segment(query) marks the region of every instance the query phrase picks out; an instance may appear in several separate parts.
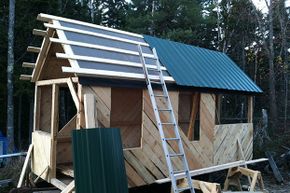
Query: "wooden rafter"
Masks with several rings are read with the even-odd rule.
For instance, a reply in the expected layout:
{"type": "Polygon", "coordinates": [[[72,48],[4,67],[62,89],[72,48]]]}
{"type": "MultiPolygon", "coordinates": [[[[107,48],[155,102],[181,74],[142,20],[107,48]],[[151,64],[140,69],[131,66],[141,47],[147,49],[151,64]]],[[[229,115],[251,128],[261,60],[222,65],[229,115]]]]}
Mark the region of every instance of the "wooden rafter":
{"type": "Polygon", "coordinates": [[[30,46],[27,47],[27,52],[40,53],[41,49],[40,47],[30,46]]]}
{"type": "Polygon", "coordinates": [[[47,31],[42,30],[38,29],[33,29],[33,33],[32,31],[33,35],[40,36],[44,37],[48,35],[47,31]]]}
{"type": "Polygon", "coordinates": [[[69,88],[70,92],[76,107],[79,112],[79,110],[80,103],[77,93],[73,84],[73,82],[71,78],[68,78],[67,80],[67,84],[69,88]]]}
{"type": "MultiPolygon", "coordinates": [[[[142,68],[142,64],[140,63],[125,61],[109,59],[100,58],[96,57],[83,56],[79,55],[71,55],[60,53],[56,53],[57,58],[66,59],[80,60],[92,62],[96,62],[112,64],[117,65],[128,66],[142,68]]],[[[157,69],[157,66],[155,65],[146,64],[146,66],[151,67],[149,68],[157,69]]],[[[161,70],[168,70],[163,66],[162,65],[161,70]]]]}
{"type": "Polygon", "coordinates": [[[34,68],[35,67],[35,63],[25,62],[23,62],[22,65],[22,67],[29,68],[34,68]]]}
{"type": "Polygon", "coordinates": [[[32,75],[21,74],[19,78],[21,80],[26,80],[30,81],[32,77],[32,75]]]}
{"type": "MultiPolygon", "coordinates": [[[[104,70],[85,69],[80,68],[62,67],[63,72],[80,74],[81,75],[90,75],[98,77],[111,77],[127,79],[139,79],[143,80],[145,78],[144,74],[129,73],[123,72],[112,71],[104,70]]],[[[164,76],[165,81],[168,82],[174,82],[174,80],[172,77],[168,76],[164,76]]],[[[151,80],[159,80],[159,76],[155,75],[149,75],[151,80]]]]}

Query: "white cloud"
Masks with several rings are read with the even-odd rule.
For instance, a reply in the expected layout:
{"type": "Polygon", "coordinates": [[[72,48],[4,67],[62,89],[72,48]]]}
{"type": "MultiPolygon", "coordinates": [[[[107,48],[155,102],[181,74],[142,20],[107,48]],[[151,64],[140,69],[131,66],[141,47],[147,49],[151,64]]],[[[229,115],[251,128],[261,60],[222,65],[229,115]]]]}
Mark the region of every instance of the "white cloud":
{"type": "Polygon", "coordinates": [[[256,7],[264,13],[268,12],[268,9],[265,1],[269,1],[267,0],[252,0],[256,7]]]}

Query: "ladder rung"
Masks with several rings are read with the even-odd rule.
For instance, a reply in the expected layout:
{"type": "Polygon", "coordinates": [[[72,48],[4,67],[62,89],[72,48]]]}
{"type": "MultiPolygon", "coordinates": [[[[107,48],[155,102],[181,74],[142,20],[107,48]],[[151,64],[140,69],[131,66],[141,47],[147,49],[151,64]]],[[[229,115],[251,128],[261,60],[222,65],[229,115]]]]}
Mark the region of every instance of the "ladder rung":
{"type": "Polygon", "coordinates": [[[167,122],[163,123],[160,124],[164,125],[175,125],[175,123],[169,122],[165,123],[167,122]]]}
{"type": "Polygon", "coordinates": [[[184,154],[182,153],[178,153],[176,154],[169,154],[169,157],[175,157],[184,156],[184,154]]]}
{"type": "Polygon", "coordinates": [[[151,83],[152,85],[152,83],[155,84],[160,84],[160,85],[164,83],[154,81],[150,81],[151,83]]]}
{"type": "Polygon", "coordinates": [[[154,71],[159,72],[159,71],[157,68],[153,68],[147,67],[147,70],[152,71],[154,71]]]}
{"type": "Polygon", "coordinates": [[[158,109],[158,111],[173,111],[170,109],[158,109]]]}
{"type": "Polygon", "coordinates": [[[191,187],[187,186],[189,187],[179,188],[178,187],[177,191],[180,192],[191,189],[191,187]]]}
{"type": "Polygon", "coordinates": [[[164,95],[153,95],[156,97],[161,97],[168,98],[168,96],[164,95]]]}
{"type": "Polygon", "coordinates": [[[164,140],[168,141],[179,140],[181,139],[179,138],[164,138],[164,140]]]}
{"type": "Polygon", "coordinates": [[[177,174],[186,173],[186,170],[175,170],[174,169],[173,174],[177,174]]]}

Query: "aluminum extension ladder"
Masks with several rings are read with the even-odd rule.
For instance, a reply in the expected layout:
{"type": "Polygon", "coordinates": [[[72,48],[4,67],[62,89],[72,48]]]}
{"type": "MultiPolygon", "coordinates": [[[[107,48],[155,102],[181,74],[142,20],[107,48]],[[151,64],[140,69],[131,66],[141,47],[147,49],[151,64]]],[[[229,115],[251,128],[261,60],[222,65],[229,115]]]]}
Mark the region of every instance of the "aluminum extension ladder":
{"type": "Polygon", "coordinates": [[[140,45],[138,45],[138,49],[140,58],[143,68],[147,86],[150,98],[153,108],[158,128],[162,142],[163,151],[164,151],[168,169],[174,193],[182,192],[189,189],[191,193],[195,193],[192,183],[191,177],[189,173],[189,169],[182,142],[179,132],[178,125],[177,125],[172,106],[169,96],[161,68],[157,53],[155,48],[153,48],[153,53],[156,60],[156,67],[154,68],[150,67],[146,65],[144,56],[140,45]],[[181,188],[177,186],[177,182],[176,175],[184,173],[186,177],[182,178],[187,181],[187,186],[181,188]],[[181,158],[183,165],[183,170],[178,170],[173,168],[172,158],[181,158]],[[156,98],[164,98],[167,108],[161,110],[157,105],[156,98]],[[153,91],[152,84],[162,86],[163,95],[156,95],[153,91]],[[164,129],[174,129],[175,137],[166,138],[164,133],[163,127],[165,127],[164,129]],[[169,151],[169,142],[174,142],[178,144],[178,151],[177,153],[169,151]],[[167,122],[161,122],[160,113],[169,113],[171,119],[167,122]],[[151,74],[150,77],[148,71],[158,73],[159,79],[150,80],[152,79],[151,74]]]}

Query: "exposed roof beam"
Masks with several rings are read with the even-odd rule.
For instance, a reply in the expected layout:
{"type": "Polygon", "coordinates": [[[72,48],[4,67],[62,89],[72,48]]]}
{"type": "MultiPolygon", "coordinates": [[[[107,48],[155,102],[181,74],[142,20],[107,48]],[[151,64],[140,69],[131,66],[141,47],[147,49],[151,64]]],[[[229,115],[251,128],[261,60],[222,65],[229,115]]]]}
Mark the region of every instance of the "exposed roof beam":
{"type": "Polygon", "coordinates": [[[117,33],[127,35],[134,37],[144,38],[143,37],[143,36],[139,34],[134,33],[120,30],[111,28],[98,25],[90,23],[79,21],[71,19],[55,16],[41,13],[37,16],[37,20],[39,20],[45,22],[51,22],[53,20],[57,20],[66,22],[76,24],[90,27],[98,29],[100,29],[117,33]]]}
{"type": "Polygon", "coordinates": [[[22,65],[22,67],[27,68],[34,68],[35,67],[35,63],[25,62],[23,62],[22,65]]]}
{"type": "MultiPolygon", "coordinates": [[[[145,79],[145,78],[144,74],[129,73],[123,72],[112,71],[104,70],[85,69],[82,68],[76,69],[69,67],[62,67],[63,72],[70,73],[75,73],[81,75],[87,76],[106,77],[111,77],[123,79],[137,79],[141,80],[145,79]]],[[[164,80],[167,82],[175,82],[173,78],[170,76],[164,76],[164,80]]],[[[150,79],[155,80],[159,80],[159,76],[153,75],[149,75],[150,79]]]]}
{"type": "Polygon", "coordinates": [[[32,77],[32,75],[21,74],[19,79],[22,80],[29,80],[30,81],[32,77]]]}
{"type": "Polygon", "coordinates": [[[112,40],[122,42],[138,45],[149,47],[149,44],[142,42],[131,40],[114,36],[112,36],[104,34],[92,32],[78,29],[67,27],[61,26],[57,26],[52,24],[46,23],[44,23],[44,26],[48,28],[57,29],[65,31],[67,31],[81,34],[88,35],[98,37],[112,40]]]}
{"type": "MultiPolygon", "coordinates": [[[[51,42],[63,44],[70,45],[78,46],[83,47],[95,49],[108,51],[112,52],[116,52],[119,53],[132,55],[139,56],[139,53],[136,51],[132,51],[124,49],[117,48],[104,46],[99,45],[91,44],[80,42],[67,40],[63,40],[55,38],[50,38],[50,40],[51,42]]],[[[149,54],[145,53],[142,55],[147,58],[150,58],[155,59],[154,55],[153,54],[149,54]]]]}
{"type": "Polygon", "coordinates": [[[42,48],[32,46],[28,46],[27,51],[27,52],[40,53],[41,49],[42,48]]]}
{"type": "MultiPolygon", "coordinates": [[[[82,60],[84,61],[95,62],[111,64],[124,66],[128,66],[133,67],[142,68],[142,64],[140,63],[125,61],[117,60],[107,59],[95,57],[84,56],[76,55],[69,55],[61,53],[56,53],[56,57],[58,58],[65,59],[82,60]]],[[[156,65],[154,65],[146,64],[146,66],[154,69],[158,69],[156,65]]],[[[161,66],[161,70],[168,70],[163,66],[161,66]]]]}
{"type": "Polygon", "coordinates": [[[40,36],[44,37],[47,36],[47,31],[38,29],[33,29],[33,33],[32,31],[33,35],[40,36]]]}

